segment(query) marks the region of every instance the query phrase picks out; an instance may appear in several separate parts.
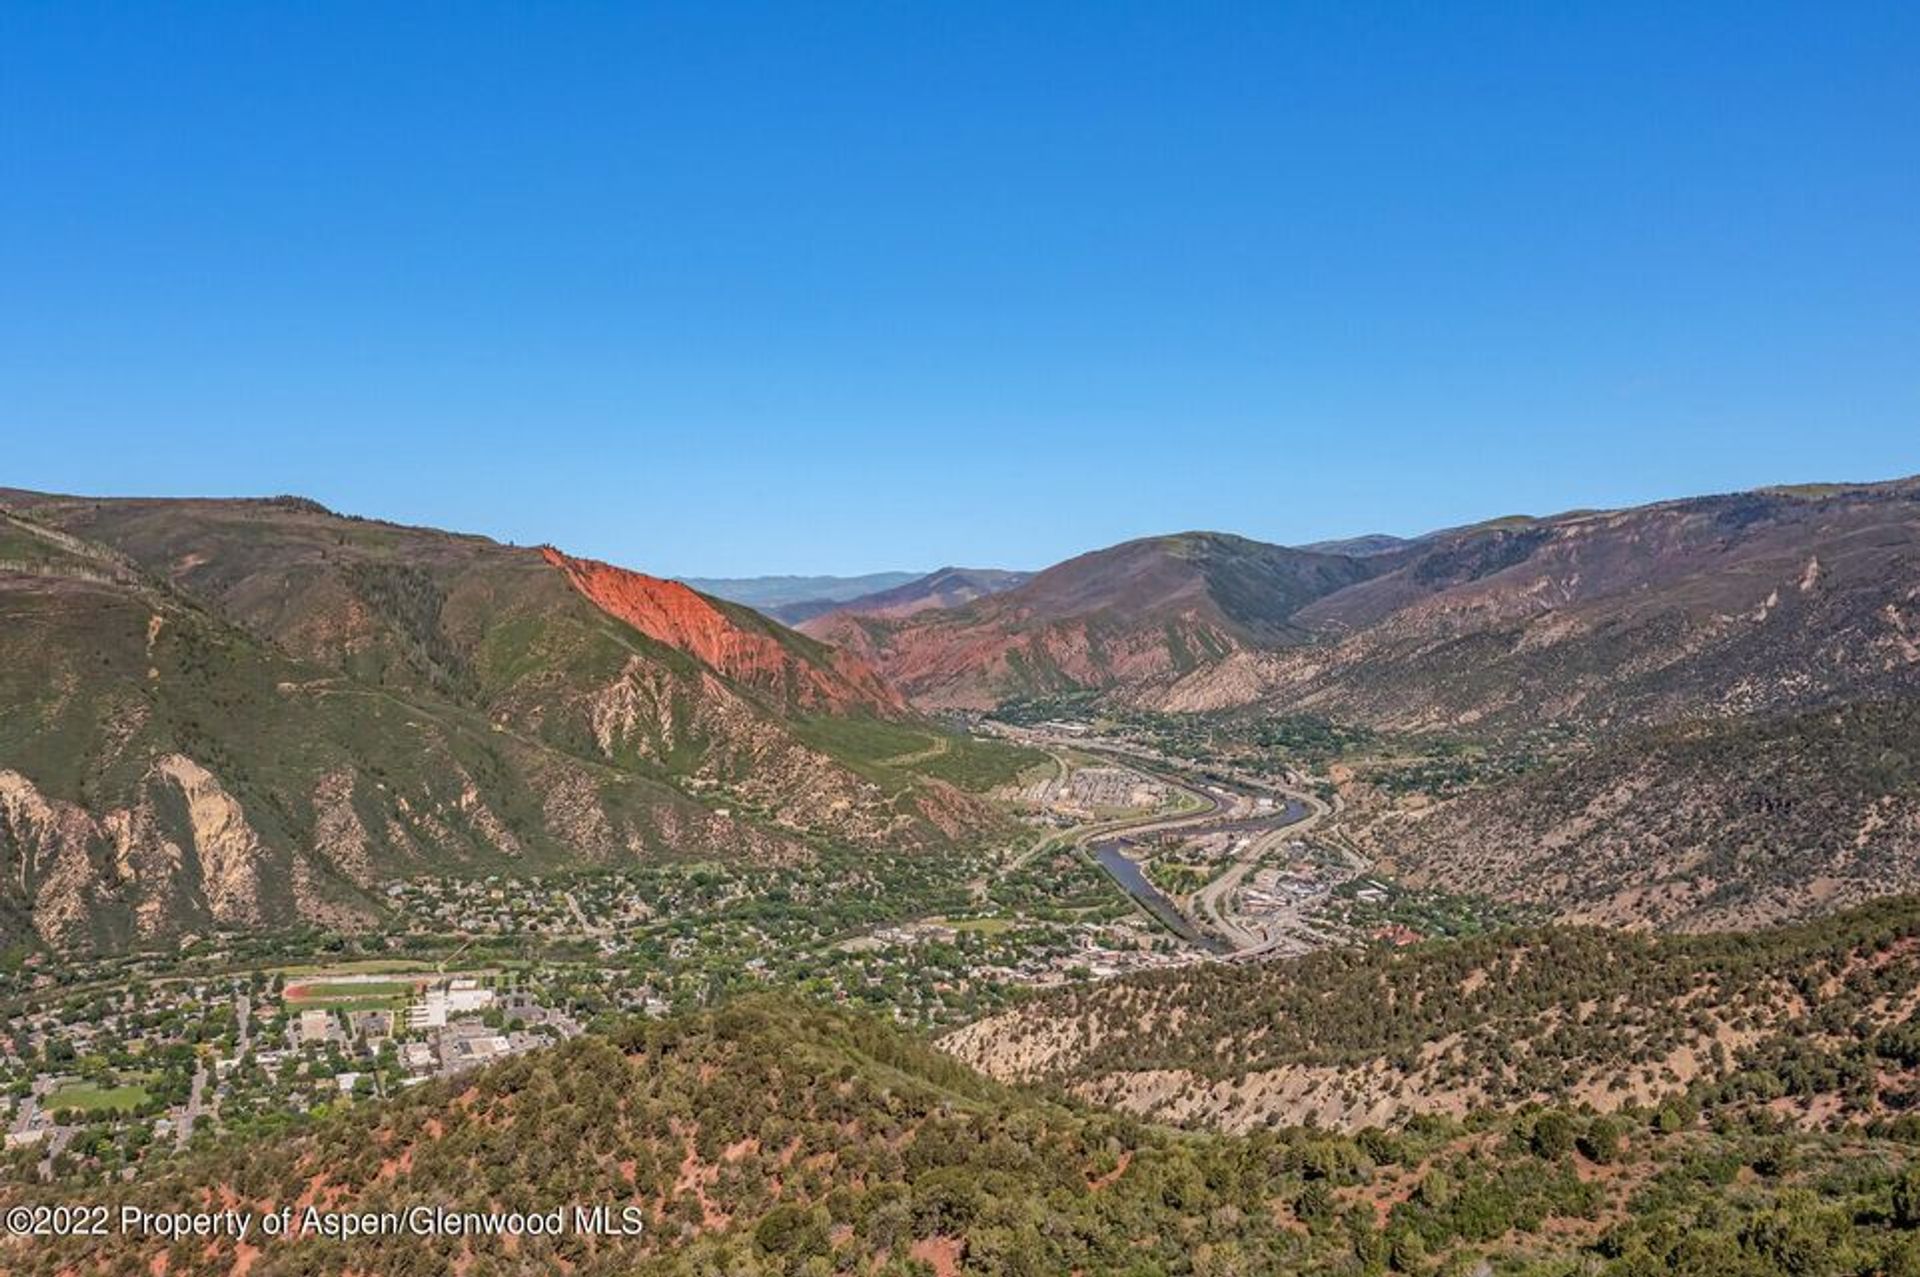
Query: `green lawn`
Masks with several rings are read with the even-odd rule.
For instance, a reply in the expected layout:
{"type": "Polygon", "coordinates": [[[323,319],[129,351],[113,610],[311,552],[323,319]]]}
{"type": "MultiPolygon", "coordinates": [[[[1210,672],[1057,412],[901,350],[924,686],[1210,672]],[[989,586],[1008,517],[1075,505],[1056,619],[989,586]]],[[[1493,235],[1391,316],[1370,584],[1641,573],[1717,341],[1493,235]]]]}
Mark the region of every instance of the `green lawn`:
{"type": "Polygon", "coordinates": [[[348,975],[374,975],[432,971],[432,964],[426,961],[407,959],[363,959],[328,965],[303,964],[268,968],[270,973],[282,975],[290,980],[301,978],[318,979],[348,975]]]}
{"type": "Polygon", "coordinates": [[[1012,920],[998,917],[981,917],[979,918],[942,919],[943,924],[959,932],[972,932],[987,935],[1000,935],[1012,930],[1015,924],[1012,920]]]}
{"type": "Polygon", "coordinates": [[[147,1091],[137,1086],[102,1087],[92,1083],[76,1083],[56,1090],[46,1099],[46,1107],[52,1110],[67,1109],[94,1111],[112,1108],[132,1109],[146,1102],[150,1097],[147,1091]]]}
{"type": "Polygon", "coordinates": [[[976,738],[936,728],[854,717],[821,717],[805,720],[801,733],[809,742],[855,767],[877,771],[881,774],[905,772],[944,780],[961,788],[977,792],[1011,782],[1023,772],[1046,759],[1039,751],[997,740],[976,738]]]}
{"type": "Polygon", "coordinates": [[[288,1007],[296,1009],[361,1010],[396,1009],[404,1005],[412,996],[415,987],[411,982],[389,981],[365,982],[336,982],[316,981],[309,983],[291,983],[286,988],[282,998],[288,1007]]]}

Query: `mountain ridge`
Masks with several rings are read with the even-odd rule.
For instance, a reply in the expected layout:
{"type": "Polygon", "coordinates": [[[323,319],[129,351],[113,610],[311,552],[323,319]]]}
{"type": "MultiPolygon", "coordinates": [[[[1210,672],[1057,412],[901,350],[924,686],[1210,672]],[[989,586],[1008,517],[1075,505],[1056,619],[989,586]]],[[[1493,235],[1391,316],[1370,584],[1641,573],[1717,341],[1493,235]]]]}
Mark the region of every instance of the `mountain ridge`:
{"type": "Polygon", "coordinates": [[[307,501],[99,500],[6,491],[0,546],[0,698],[10,709],[0,724],[0,861],[7,865],[3,943],[85,948],[150,944],[187,931],[310,923],[360,928],[382,916],[375,884],[409,872],[605,864],[643,856],[802,857],[815,837],[850,845],[933,846],[999,829],[1001,817],[978,799],[932,778],[849,754],[805,720],[818,715],[881,715],[937,733],[842,655],[751,613],[672,592],[709,625],[650,632],[599,606],[541,552],[460,535],[334,515],[307,501]]]}
{"type": "Polygon", "coordinates": [[[872,617],[904,617],[923,611],[953,608],[978,598],[1012,589],[1032,578],[1031,572],[946,566],[898,586],[842,600],[813,600],[772,609],[775,618],[808,632],[817,619],[841,612],[872,617]]]}
{"type": "Polygon", "coordinates": [[[1920,640],[1920,481],[1910,478],[1870,484],[1793,486],[1546,516],[1508,516],[1386,544],[1362,537],[1357,554],[1286,548],[1213,532],[1141,538],[1064,560],[1010,591],[954,607],[891,618],[834,612],[808,624],[809,631],[861,655],[926,708],[985,711],[1019,701],[1073,694],[1141,708],[1184,711],[1258,706],[1272,712],[1317,712],[1391,730],[1501,729],[1568,721],[1607,730],[1710,713],[1789,710],[1849,696],[1904,694],[1914,688],[1920,640]]]}
{"type": "Polygon", "coordinates": [[[896,570],[847,576],[829,575],[777,574],[748,577],[703,577],[685,576],[677,578],[698,592],[755,608],[769,610],[816,600],[844,600],[905,584],[923,576],[922,572],[896,570]]]}
{"type": "Polygon", "coordinates": [[[952,608],[893,619],[840,613],[821,620],[809,632],[866,657],[913,699],[930,708],[986,709],[1008,698],[1087,688],[1107,688],[1143,679],[1168,679],[1289,631],[1288,620],[1306,601],[1370,574],[1361,559],[1271,546],[1232,534],[1195,532],[1143,538],[1083,554],[1038,573],[1018,587],[952,608]]]}

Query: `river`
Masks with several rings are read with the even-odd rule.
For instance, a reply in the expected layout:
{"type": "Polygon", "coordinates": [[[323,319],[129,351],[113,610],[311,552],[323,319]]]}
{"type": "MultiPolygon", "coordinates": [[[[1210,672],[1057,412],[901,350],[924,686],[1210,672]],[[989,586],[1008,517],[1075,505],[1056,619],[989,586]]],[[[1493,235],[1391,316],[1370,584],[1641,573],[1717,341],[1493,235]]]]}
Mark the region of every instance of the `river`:
{"type": "Polygon", "coordinates": [[[1215,953],[1225,952],[1229,947],[1224,941],[1200,932],[1174,904],[1148,880],[1140,864],[1124,854],[1121,840],[1115,839],[1094,844],[1089,848],[1095,860],[1143,907],[1182,939],[1215,953]]]}

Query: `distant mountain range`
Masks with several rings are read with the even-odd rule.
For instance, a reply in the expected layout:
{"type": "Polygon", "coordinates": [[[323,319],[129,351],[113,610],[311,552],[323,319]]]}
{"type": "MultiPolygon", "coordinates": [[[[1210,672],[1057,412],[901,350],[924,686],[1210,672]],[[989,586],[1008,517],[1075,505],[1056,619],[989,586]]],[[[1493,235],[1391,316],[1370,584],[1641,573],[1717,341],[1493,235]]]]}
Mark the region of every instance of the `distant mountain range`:
{"type": "Polygon", "coordinates": [[[786,623],[806,628],[818,618],[842,611],[868,617],[907,617],[924,611],[956,607],[967,602],[1016,588],[1031,578],[1032,573],[1008,570],[946,567],[896,586],[840,601],[817,600],[771,609],[769,614],[786,623]]]}
{"type": "MultiPolygon", "coordinates": [[[[1376,536],[1295,549],[1207,531],[1146,538],[1081,555],[1036,574],[952,567],[824,604],[817,594],[873,581],[788,579],[805,633],[682,584],[563,553],[337,515],[305,500],[99,500],[0,490],[0,929],[60,946],[132,945],[195,929],[377,919],[381,881],[423,871],[598,863],[646,855],[793,856],[821,837],[847,846],[933,846],[1006,828],[993,806],[937,778],[941,728],[923,714],[1027,706],[1207,713],[1245,723],[1304,713],[1380,731],[1509,740],[1547,728],[1593,746],[1563,773],[1523,776],[1373,829],[1379,853],[1416,881],[1538,901],[1572,916],[1692,926],[1786,917],[1920,881],[1920,812],[1906,708],[1920,691],[1920,481],[1775,489],[1541,518],[1514,516],[1407,540],[1376,536]]],[[[1007,768],[966,767],[978,785],[1007,768]]]]}
{"type": "Polygon", "coordinates": [[[812,575],[775,575],[738,578],[684,578],[684,583],[697,591],[771,613],[775,609],[824,601],[839,602],[901,586],[919,578],[922,573],[907,571],[891,571],[852,576],[812,575]]]}
{"type": "Polygon", "coordinates": [[[1920,610],[1915,565],[1920,553],[1920,482],[1826,485],[1665,502],[1629,510],[1508,518],[1401,542],[1372,536],[1349,548],[1293,549],[1205,531],[1143,539],[1067,560],[1014,588],[953,607],[899,615],[850,603],[807,626],[809,632],[863,656],[919,706],[984,710],[1021,700],[1088,693],[1118,704],[1177,711],[1256,706],[1275,712],[1311,711],[1378,727],[1409,730],[1506,728],[1562,722],[1600,728],[1665,722],[1695,714],[1799,709],[1849,697],[1908,694],[1920,683],[1920,610]]]}
{"type": "Polygon", "coordinates": [[[872,736],[885,756],[914,751],[942,735],[859,659],[683,585],[546,550],[336,515],[305,500],[95,500],[0,489],[0,943],[113,948],[195,931],[313,923],[353,927],[379,918],[381,882],[416,873],[603,864],[660,854],[781,859],[809,855],[808,838],[894,847],[941,843],[999,828],[999,815],[959,789],[849,745],[872,736]],[[878,724],[887,731],[822,730],[838,719],[878,724]]]}
{"type": "Polygon", "coordinates": [[[1243,650],[1307,639],[1289,620],[1304,604],[1369,576],[1360,558],[1295,550],[1217,533],[1193,533],[1134,541],[1074,558],[1046,570],[1017,587],[950,609],[899,614],[865,614],[855,604],[809,625],[809,632],[868,658],[920,705],[936,708],[989,709],[1008,700],[1091,688],[1121,692],[1174,682],[1243,650]]]}
{"type": "Polygon", "coordinates": [[[796,626],[836,611],[846,610],[873,616],[904,616],[932,608],[948,608],[1020,585],[1033,574],[997,569],[945,567],[926,574],[882,573],[859,577],[774,577],[727,580],[691,580],[687,583],[717,596],[749,605],[783,624],[796,626]]]}

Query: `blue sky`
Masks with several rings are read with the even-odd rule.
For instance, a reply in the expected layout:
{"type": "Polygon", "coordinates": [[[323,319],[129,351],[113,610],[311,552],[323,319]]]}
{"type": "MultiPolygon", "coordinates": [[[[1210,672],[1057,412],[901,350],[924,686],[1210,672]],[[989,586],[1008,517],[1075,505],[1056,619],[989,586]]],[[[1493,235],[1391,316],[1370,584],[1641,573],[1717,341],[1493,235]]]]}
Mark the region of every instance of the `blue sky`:
{"type": "Polygon", "coordinates": [[[656,571],[699,575],[1042,563],[1136,534],[1208,526],[1285,542],[1805,479],[1892,477],[1920,467],[1920,5],[1022,4],[108,6],[0,4],[0,484],[100,493],[306,493],[344,510],[547,542],[656,571]]]}

